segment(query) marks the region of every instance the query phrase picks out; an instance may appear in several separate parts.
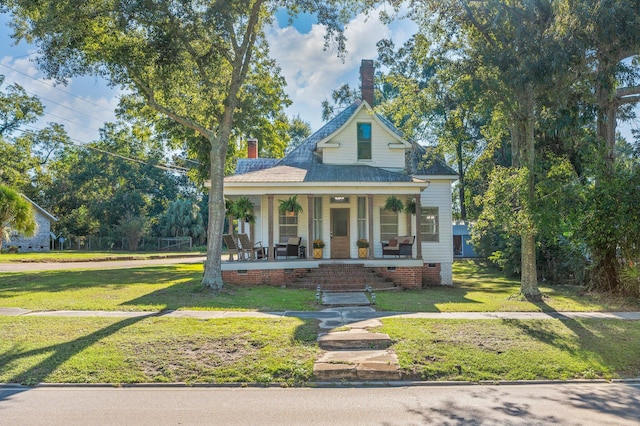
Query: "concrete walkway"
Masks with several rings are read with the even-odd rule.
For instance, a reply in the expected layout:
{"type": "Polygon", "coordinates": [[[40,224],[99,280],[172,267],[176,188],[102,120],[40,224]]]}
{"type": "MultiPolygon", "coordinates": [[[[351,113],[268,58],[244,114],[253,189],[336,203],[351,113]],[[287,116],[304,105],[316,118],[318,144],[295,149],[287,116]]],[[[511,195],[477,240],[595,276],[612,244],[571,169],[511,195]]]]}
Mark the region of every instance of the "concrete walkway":
{"type": "Polygon", "coordinates": [[[640,312],[461,312],[427,313],[380,312],[366,307],[352,307],[332,308],[321,311],[295,311],[273,312],[189,310],[161,311],[80,311],[65,310],[55,311],[31,311],[24,308],[0,308],[0,316],[45,316],[88,317],[92,316],[115,317],[166,316],[165,317],[210,319],[219,318],[240,318],[244,317],[263,318],[294,317],[304,319],[315,319],[329,323],[336,327],[373,319],[378,319],[387,317],[402,318],[447,319],[561,319],[575,319],[580,318],[630,320],[640,320],[640,312]]]}
{"type": "Polygon", "coordinates": [[[200,256],[189,255],[144,259],[137,259],[115,258],[111,260],[94,260],[88,259],[84,261],[62,262],[40,262],[0,263],[0,272],[18,272],[49,271],[78,269],[120,269],[150,266],[158,266],[174,264],[201,263],[206,260],[206,256],[200,256]]]}

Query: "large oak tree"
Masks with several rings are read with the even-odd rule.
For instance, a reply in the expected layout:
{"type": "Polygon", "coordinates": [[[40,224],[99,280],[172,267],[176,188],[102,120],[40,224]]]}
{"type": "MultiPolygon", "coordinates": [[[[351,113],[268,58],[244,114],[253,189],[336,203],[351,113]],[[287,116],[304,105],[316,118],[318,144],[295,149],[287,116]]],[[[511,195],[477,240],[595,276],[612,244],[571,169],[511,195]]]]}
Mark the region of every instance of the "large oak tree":
{"type": "Polygon", "coordinates": [[[63,80],[73,75],[95,74],[142,97],[147,105],[190,131],[209,154],[209,207],[208,254],[203,281],[204,286],[215,289],[222,287],[221,260],[221,236],[225,215],[224,211],[223,182],[228,145],[234,129],[234,117],[243,102],[247,79],[269,61],[267,46],[262,33],[263,25],[270,20],[278,7],[288,7],[294,11],[316,11],[319,21],[328,24],[327,38],[337,42],[339,50],[345,46],[339,27],[340,15],[334,7],[334,2],[271,0],[95,0],[84,2],[72,0],[6,0],[2,3],[14,14],[15,37],[35,42],[40,50],[39,63],[48,76],[63,80]]]}

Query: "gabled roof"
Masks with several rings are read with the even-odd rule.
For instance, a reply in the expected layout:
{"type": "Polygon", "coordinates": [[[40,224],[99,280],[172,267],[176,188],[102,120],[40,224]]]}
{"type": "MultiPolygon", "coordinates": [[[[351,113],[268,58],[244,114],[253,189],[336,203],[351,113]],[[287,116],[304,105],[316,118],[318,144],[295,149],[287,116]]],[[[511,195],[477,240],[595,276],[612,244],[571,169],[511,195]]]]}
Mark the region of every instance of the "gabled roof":
{"type": "Polygon", "coordinates": [[[398,144],[406,148],[410,148],[410,142],[406,141],[402,133],[397,129],[387,120],[379,114],[375,113],[366,101],[362,100],[357,100],[347,108],[350,112],[346,120],[340,120],[340,126],[336,128],[333,132],[327,135],[321,140],[316,143],[316,148],[328,146],[331,136],[336,132],[349,125],[349,124],[358,114],[362,109],[366,108],[371,111],[371,116],[375,122],[376,120],[380,126],[388,131],[391,136],[397,140],[398,144]]]}
{"type": "Polygon", "coordinates": [[[327,139],[350,122],[361,109],[367,105],[364,101],[359,100],[354,102],[310,136],[297,147],[281,159],[244,159],[238,160],[235,175],[226,177],[224,182],[235,183],[243,183],[260,182],[265,183],[285,182],[289,183],[298,182],[350,182],[409,183],[426,182],[411,175],[457,175],[441,160],[429,162],[426,166],[420,161],[426,152],[424,148],[417,144],[405,140],[401,132],[391,123],[379,114],[374,113],[376,119],[404,144],[410,145],[411,149],[407,152],[406,173],[401,173],[389,171],[382,168],[365,165],[334,165],[322,163],[320,154],[316,151],[319,143],[327,139]]]}
{"type": "Polygon", "coordinates": [[[51,221],[56,222],[59,220],[47,211],[36,203],[23,194],[19,194],[24,198],[40,213],[51,221]]]}

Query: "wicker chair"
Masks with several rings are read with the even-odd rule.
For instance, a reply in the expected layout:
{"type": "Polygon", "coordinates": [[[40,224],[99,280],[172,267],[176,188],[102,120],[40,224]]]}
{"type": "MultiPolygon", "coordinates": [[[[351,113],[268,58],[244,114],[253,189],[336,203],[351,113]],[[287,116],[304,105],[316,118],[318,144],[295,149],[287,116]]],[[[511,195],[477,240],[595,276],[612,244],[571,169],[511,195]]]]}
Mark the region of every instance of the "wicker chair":
{"type": "Polygon", "coordinates": [[[238,236],[243,256],[244,258],[248,253],[249,259],[253,260],[257,259],[261,259],[265,257],[264,247],[262,246],[262,242],[253,243],[249,238],[247,234],[241,233],[238,236]]]}
{"type": "Polygon", "coordinates": [[[277,245],[275,248],[276,259],[279,256],[284,256],[288,258],[292,256],[295,257],[300,257],[300,251],[301,237],[289,237],[286,244],[282,243],[277,245]]]}
{"type": "Polygon", "coordinates": [[[229,255],[229,261],[234,261],[233,256],[235,253],[239,261],[241,252],[238,246],[236,239],[234,235],[228,234],[223,234],[223,241],[227,248],[229,255]]]}

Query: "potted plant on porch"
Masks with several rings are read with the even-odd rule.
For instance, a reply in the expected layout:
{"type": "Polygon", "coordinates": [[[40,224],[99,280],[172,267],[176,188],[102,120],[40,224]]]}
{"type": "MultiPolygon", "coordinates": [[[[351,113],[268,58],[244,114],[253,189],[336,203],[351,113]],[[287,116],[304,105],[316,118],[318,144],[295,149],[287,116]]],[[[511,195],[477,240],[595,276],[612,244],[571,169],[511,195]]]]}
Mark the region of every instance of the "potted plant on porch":
{"type": "Polygon", "coordinates": [[[358,257],[361,258],[367,258],[368,256],[368,251],[369,243],[367,239],[361,238],[356,241],[356,244],[358,248],[358,257]]]}
{"type": "Polygon", "coordinates": [[[301,205],[297,199],[297,195],[294,195],[284,200],[279,200],[279,213],[282,215],[290,215],[292,216],[300,213],[304,210],[301,205]]]}
{"type": "Polygon", "coordinates": [[[324,240],[320,239],[317,239],[313,240],[313,256],[315,259],[319,259],[323,258],[323,249],[325,246],[324,240]]]}

